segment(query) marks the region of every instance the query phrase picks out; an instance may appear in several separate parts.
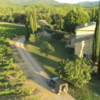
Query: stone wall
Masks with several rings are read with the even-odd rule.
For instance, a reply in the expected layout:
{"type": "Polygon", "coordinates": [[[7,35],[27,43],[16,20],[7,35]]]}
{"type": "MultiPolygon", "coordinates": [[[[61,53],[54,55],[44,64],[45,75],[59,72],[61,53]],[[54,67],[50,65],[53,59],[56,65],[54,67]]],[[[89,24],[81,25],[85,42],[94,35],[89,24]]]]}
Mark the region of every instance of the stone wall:
{"type": "Polygon", "coordinates": [[[76,32],[76,39],[82,38],[90,35],[93,35],[95,31],[80,31],[82,30],[76,32]]]}
{"type": "Polygon", "coordinates": [[[93,26],[90,26],[78,29],[77,31],[76,29],[76,39],[77,39],[91,35],[93,35],[95,32],[96,25],[91,25],[93,26]]]}
{"type": "Polygon", "coordinates": [[[91,59],[92,59],[92,48],[93,42],[93,38],[88,40],[84,40],[81,42],[75,43],[75,53],[78,57],[82,57],[84,53],[85,54],[88,54],[88,58],[91,59]]]}
{"type": "Polygon", "coordinates": [[[75,38],[73,38],[68,40],[67,39],[67,43],[65,47],[74,48],[75,48],[75,42],[74,44],[75,38]],[[70,45],[69,43],[70,41],[70,45]]]}

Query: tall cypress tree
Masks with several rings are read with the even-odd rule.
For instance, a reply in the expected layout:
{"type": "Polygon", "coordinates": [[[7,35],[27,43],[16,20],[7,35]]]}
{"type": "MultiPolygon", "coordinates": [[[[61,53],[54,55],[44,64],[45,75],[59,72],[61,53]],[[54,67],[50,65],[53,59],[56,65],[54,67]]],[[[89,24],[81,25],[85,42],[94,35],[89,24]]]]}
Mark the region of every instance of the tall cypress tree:
{"type": "MultiPolygon", "coordinates": [[[[100,35],[100,0],[99,2],[99,14],[98,21],[99,19],[98,27],[99,31],[98,29],[99,35],[100,35]]],[[[100,79],[100,54],[99,52],[99,56],[98,67],[98,76],[100,79]]],[[[100,46],[100,42],[99,40],[99,44],[100,46]]],[[[99,36],[99,37],[100,40],[100,36],[99,36]]],[[[100,50],[100,49],[99,48],[99,50],[100,50]]]]}
{"type": "Polygon", "coordinates": [[[93,6],[92,17],[92,21],[94,21],[95,15],[95,5],[93,6]]]}
{"type": "Polygon", "coordinates": [[[25,34],[25,38],[28,42],[29,40],[29,36],[30,36],[29,32],[28,23],[28,18],[26,18],[25,27],[26,33],[25,34]]]}
{"type": "Polygon", "coordinates": [[[33,19],[31,15],[30,18],[30,33],[33,34],[34,34],[33,23],[33,19]]]}
{"type": "Polygon", "coordinates": [[[37,31],[37,21],[36,14],[36,10],[34,6],[33,13],[33,23],[34,33],[38,32],[37,31]]]}
{"type": "Polygon", "coordinates": [[[94,62],[98,62],[99,56],[99,51],[100,37],[100,1],[99,3],[99,11],[98,22],[96,24],[96,28],[94,36],[93,47],[92,59],[94,62]]]}

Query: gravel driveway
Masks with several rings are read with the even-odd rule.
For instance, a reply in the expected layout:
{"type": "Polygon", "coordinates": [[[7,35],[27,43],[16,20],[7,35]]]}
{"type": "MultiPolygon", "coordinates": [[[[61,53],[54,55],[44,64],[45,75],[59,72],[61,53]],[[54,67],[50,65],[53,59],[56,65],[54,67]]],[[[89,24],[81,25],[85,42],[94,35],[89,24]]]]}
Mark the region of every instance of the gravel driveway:
{"type": "Polygon", "coordinates": [[[75,100],[71,95],[67,94],[64,93],[64,94],[59,95],[55,94],[55,93],[54,89],[50,88],[47,84],[47,79],[51,78],[50,77],[41,67],[38,63],[36,59],[32,56],[31,55],[25,48],[23,42],[24,44],[25,38],[23,37],[19,39],[18,39],[16,43],[15,44],[19,52],[23,59],[27,64],[28,69],[30,70],[28,74],[32,74],[31,75],[33,78],[32,82],[33,80],[34,84],[33,85],[40,90],[40,94],[39,93],[40,98],[40,100],[75,100]],[[40,95],[41,94],[41,97],[40,95]]]}

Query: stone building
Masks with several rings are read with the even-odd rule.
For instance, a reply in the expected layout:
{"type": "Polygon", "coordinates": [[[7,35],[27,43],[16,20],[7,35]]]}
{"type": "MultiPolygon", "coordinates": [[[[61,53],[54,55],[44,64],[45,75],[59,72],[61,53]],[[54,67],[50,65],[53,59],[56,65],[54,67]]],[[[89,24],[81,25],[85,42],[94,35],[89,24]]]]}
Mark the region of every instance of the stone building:
{"type": "Polygon", "coordinates": [[[83,25],[81,25],[76,27],[75,30],[76,35],[74,36],[69,37],[67,42],[66,47],[70,47],[75,49],[74,50],[75,55],[77,55],[79,57],[85,57],[89,59],[93,58],[92,57],[92,53],[93,39],[95,31],[96,25],[96,23],[94,22],[89,22],[91,23],[87,23],[83,25]]]}

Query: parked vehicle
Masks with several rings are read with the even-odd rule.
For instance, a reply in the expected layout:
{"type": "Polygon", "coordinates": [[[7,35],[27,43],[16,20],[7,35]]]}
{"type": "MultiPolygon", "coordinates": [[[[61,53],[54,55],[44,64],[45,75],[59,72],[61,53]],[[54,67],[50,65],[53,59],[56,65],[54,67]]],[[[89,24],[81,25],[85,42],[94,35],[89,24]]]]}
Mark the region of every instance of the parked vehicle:
{"type": "Polygon", "coordinates": [[[48,86],[52,86],[55,90],[56,94],[65,93],[69,92],[68,91],[68,83],[67,83],[63,80],[58,77],[54,77],[54,78],[47,79],[49,80],[47,82],[48,86]]]}

